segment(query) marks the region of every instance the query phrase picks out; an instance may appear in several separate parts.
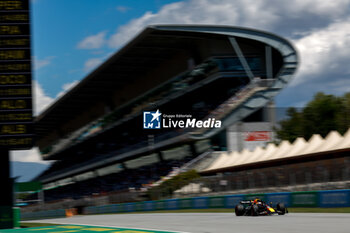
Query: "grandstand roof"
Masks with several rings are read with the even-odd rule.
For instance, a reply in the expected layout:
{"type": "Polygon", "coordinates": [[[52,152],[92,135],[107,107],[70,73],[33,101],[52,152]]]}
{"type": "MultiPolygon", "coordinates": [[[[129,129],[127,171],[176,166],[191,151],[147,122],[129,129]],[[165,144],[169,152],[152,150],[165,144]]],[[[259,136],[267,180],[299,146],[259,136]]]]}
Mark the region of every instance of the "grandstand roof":
{"type": "Polygon", "coordinates": [[[148,27],[122,48],[105,62],[93,71],[76,86],[66,94],[59,99],[35,119],[37,135],[39,139],[52,131],[68,120],[79,116],[82,111],[88,109],[91,105],[97,101],[106,101],[110,93],[123,86],[127,83],[133,82],[135,78],[145,73],[167,59],[171,56],[180,51],[191,51],[194,42],[204,39],[221,38],[227,38],[227,36],[231,36],[263,42],[279,50],[285,58],[286,61],[296,55],[292,45],[284,39],[276,35],[269,33],[256,30],[236,27],[201,25],[157,25],[148,27]]]}
{"type": "Polygon", "coordinates": [[[327,154],[348,151],[350,151],[350,128],[343,136],[335,131],[330,132],[324,139],[318,134],[312,136],[308,142],[303,138],[298,138],[291,144],[287,141],[283,141],[277,146],[271,143],[264,148],[258,147],[253,151],[244,150],[241,152],[222,152],[216,160],[208,167],[201,172],[206,173],[210,173],[233,170],[241,168],[246,166],[253,165],[263,164],[288,160],[299,159],[308,157],[319,156],[323,154],[327,154]]]}

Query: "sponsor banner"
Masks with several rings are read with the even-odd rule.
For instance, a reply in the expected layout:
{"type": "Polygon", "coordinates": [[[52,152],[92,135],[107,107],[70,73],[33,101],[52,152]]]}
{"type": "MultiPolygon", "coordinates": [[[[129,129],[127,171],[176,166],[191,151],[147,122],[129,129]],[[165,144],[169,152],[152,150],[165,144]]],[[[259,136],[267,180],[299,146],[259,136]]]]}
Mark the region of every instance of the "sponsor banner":
{"type": "Polygon", "coordinates": [[[254,141],[264,141],[266,142],[271,140],[271,138],[270,133],[272,132],[266,131],[254,131],[252,132],[245,132],[244,139],[244,141],[250,142],[254,141]]]}
{"type": "Polygon", "coordinates": [[[295,192],[291,194],[291,199],[292,203],[291,203],[293,207],[317,207],[318,205],[318,192],[314,191],[309,191],[311,192],[295,192]]]}
{"type": "Polygon", "coordinates": [[[135,204],[133,203],[125,203],[124,205],[123,203],[123,208],[125,212],[131,212],[135,211],[135,204]]]}
{"type": "Polygon", "coordinates": [[[166,209],[169,210],[174,210],[179,209],[179,203],[178,199],[169,199],[171,200],[166,200],[166,209]]]}
{"type": "Polygon", "coordinates": [[[350,190],[336,190],[332,191],[319,191],[319,206],[322,207],[350,207],[350,190]]]}
{"type": "Polygon", "coordinates": [[[143,202],[136,202],[135,205],[135,211],[143,211],[144,210],[143,207],[144,206],[143,202]]]}
{"type": "Polygon", "coordinates": [[[236,205],[239,204],[240,201],[244,200],[245,195],[241,194],[243,195],[231,195],[225,196],[225,208],[235,208],[236,205]]]}
{"type": "Polygon", "coordinates": [[[208,202],[209,198],[207,197],[195,197],[197,198],[193,198],[193,207],[197,209],[204,209],[208,208],[208,202]]]}
{"type": "Polygon", "coordinates": [[[155,201],[155,209],[158,210],[165,210],[165,201],[163,200],[159,201],[155,201]]]}
{"type": "Polygon", "coordinates": [[[193,207],[192,204],[192,199],[190,198],[187,198],[183,199],[179,199],[180,204],[180,208],[183,209],[189,209],[193,207]]]}
{"type": "Polygon", "coordinates": [[[265,195],[266,199],[265,200],[266,203],[271,203],[272,201],[273,206],[277,204],[278,203],[284,203],[286,207],[290,207],[291,205],[291,193],[268,193],[266,194],[265,195]]]}
{"type": "Polygon", "coordinates": [[[143,203],[143,209],[146,211],[151,211],[155,210],[155,206],[154,201],[147,201],[143,203]]]}
{"type": "Polygon", "coordinates": [[[218,196],[214,197],[209,197],[209,207],[212,208],[221,208],[225,207],[225,200],[224,196],[218,196]]]}
{"type": "Polygon", "coordinates": [[[123,212],[123,208],[122,204],[116,204],[112,205],[114,207],[112,208],[114,213],[123,212]]]}

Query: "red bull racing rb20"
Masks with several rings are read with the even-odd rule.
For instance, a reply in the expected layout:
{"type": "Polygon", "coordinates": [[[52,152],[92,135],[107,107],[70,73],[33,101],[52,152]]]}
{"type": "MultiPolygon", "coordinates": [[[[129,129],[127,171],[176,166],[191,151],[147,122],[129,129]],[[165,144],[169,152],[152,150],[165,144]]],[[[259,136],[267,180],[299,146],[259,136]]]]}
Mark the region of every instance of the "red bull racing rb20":
{"type": "Polygon", "coordinates": [[[257,199],[253,200],[241,201],[235,208],[235,212],[236,216],[260,216],[275,215],[275,214],[280,215],[284,215],[289,212],[283,203],[279,203],[274,207],[272,207],[272,203],[269,205],[267,204],[263,201],[259,199],[257,199]]]}

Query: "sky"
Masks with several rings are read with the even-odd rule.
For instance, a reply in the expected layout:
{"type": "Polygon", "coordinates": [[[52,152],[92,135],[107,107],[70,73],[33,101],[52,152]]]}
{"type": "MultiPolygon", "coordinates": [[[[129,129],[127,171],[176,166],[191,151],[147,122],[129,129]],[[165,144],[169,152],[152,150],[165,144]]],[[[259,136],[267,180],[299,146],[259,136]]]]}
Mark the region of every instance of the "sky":
{"type": "MultiPolygon", "coordinates": [[[[237,26],[253,28],[268,31],[284,37],[293,43],[298,51],[301,63],[295,77],[288,86],[275,98],[276,106],[281,107],[302,107],[311,100],[314,94],[320,91],[330,94],[341,95],[350,90],[350,0],[193,0],[178,1],[174,0],[67,0],[31,0],[32,38],[32,53],[34,64],[35,114],[38,114],[72,88],[90,72],[119,49],[148,25],[157,24],[207,24],[237,26]]],[[[43,163],[38,155],[38,151],[35,147],[33,150],[12,152],[12,161],[37,162],[43,163]]]]}

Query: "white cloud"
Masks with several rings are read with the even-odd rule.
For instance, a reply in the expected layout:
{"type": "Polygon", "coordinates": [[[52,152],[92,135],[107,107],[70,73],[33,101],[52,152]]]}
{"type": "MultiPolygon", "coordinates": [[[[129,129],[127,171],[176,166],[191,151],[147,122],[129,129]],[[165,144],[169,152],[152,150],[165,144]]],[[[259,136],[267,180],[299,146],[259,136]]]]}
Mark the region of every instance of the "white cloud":
{"type": "MultiPolygon", "coordinates": [[[[337,17],[343,15],[346,10],[347,9],[342,7],[342,6],[346,6],[349,4],[349,0],[323,1],[325,0],[295,0],[293,4],[289,5],[289,6],[293,12],[303,11],[306,12],[319,14],[323,15],[327,15],[333,17],[337,17]]],[[[288,3],[284,5],[288,6],[288,3]]]]}
{"type": "Polygon", "coordinates": [[[38,59],[38,58],[34,56],[32,60],[33,60],[34,65],[34,69],[37,70],[38,70],[42,68],[51,64],[51,61],[56,57],[54,56],[49,56],[43,59],[38,59]]]}
{"type": "Polygon", "coordinates": [[[74,82],[64,84],[63,86],[62,84],[62,91],[57,94],[56,97],[57,99],[61,97],[65,94],[70,90],[76,86],[80,81],[76,80],[72,81],[74,82]]]}
{"type": "Polygon", "coordinates": [[[313,28],[318,28],[328,24],[330,20],[335,20],[340,19],[349,12],[350,0],[329,1],[319,0],[291,0],[286,3],[286,1],[274,0],[263,0],[259,1],[253,0],[189,0],[170,4],[163,6],[157,13],[147,12],[141,17],[133,20],[117,29],[116,33],[109,38],[108,43],[110,47],[117,48],[121,46],[128,41],[145,27],[152,24],[207,24],[230,25],[250,27],[273,31],[279,34],[284,33],[292,35],[313,28]]]}
{"type": "Polygon", "coordinates": [[[348,49],[350,46],[350,17],[345,20],[340,22],[331,23],[328,27],[319,30],[313,31],[304,37],[294,42],[300,53],[301,62],[298,74],[291,84],[294,85],[298,85],[304,82],[309,82],[316,79],[320,79],[321,76],[329,76],[330,79],[335,79],[340,77],[331,77],[337,74],[350,74],[350,68],[348,65],[350,62],[350,50],[348,49]]]}
{"type": "Polygon", "coordinates": [[[84,39],[78,43],[77,48],[82,49],[98,49],[102,47],[104,45],[105,41],[106,31],[103,31],[99,33],[98,34],[89,36],[84,39]]]}
{"type": "Polygon", "coordinates": [[[130,10],[130,8],[125,6],[117,6],[116,9],[118,12],[123,13],[124,13],[130,10]]]}
{"type": "Polygon", "coordinates": [[[44,110],[51,104],[53,103],[54,99],[46,94],[40,84],[36,81],[33,82],[34,99],[35,103],[33,109],[34,107],[34,115],[38,115],[44,110]]]}
{"type": "Polygon", "coordinates": [[[11,161],[27,162],[31,162],[47,164],[51,163],[52,162],[42,160],[38,148],[34,148],[30,150],[26,150],[12,151],[10,153],[11,157],[11,161]]]}
{"type": "Polygon", "coordinates": [[[87,72],[91,71],[92,70],[102,63],[103,62],[103,58],[90,58],[92,59],[88,59],[84,64],[84,71],[87,72]]]}
{"type": "Polygon", "coordinates": [[[104,62],[102,61],[104,61],[114,53],[107,53],[107,54],[101,57],[97,57],[88,59],[84,64],[84,66],[83,70],[86,72],[92,71],[92,70],[98,66],[104,62]]]}

